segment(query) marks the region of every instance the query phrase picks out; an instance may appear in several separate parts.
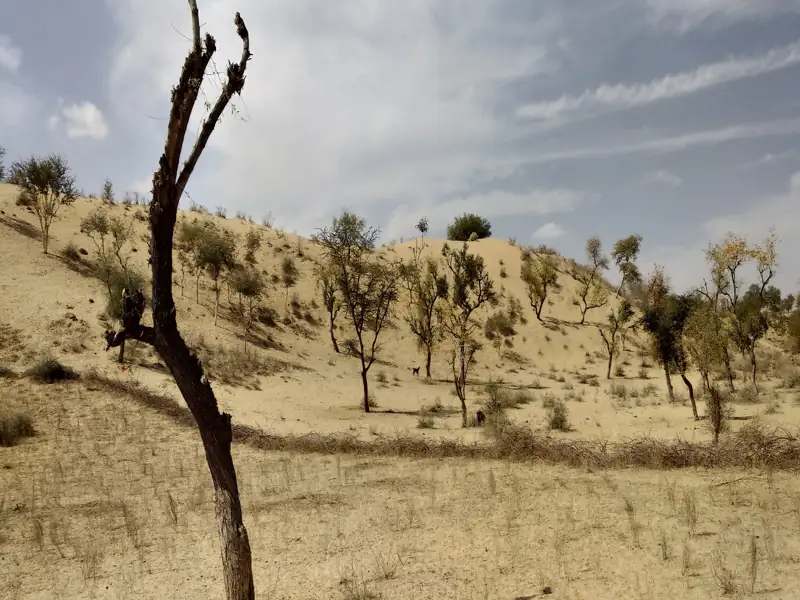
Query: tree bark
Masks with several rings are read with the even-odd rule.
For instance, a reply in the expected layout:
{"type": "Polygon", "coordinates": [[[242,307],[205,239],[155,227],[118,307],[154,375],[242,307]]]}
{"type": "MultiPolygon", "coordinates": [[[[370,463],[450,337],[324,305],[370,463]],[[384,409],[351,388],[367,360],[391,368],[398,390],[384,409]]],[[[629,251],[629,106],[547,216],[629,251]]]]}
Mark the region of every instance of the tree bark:
{"type": "Polygon", "coordinates": [[[751,373],[752,383],[756,393],[760,392],[757,381],[757,358],[755,352],[755,347],[748,351],[751,364],[751,373]]]}
{"type": "Polygon", "coordinates": [[[363,392],[363,397],[364,411],[367,413],[370,413],[369,398],[368,381],[367,376],[367,372],[362,366],[361,376],[362,380],[363,392]]]}
{"type": "Polygon", "coordinates": [[[336,353],[341,353],[335,336],[334,329],[334,321],[332,316],[330,316],[329,327],[330,335],[333,347],[336,353]]]}
{"type": "Polygon", "coordinates": [[[118,358],[118,362],[119,364],[123,364],[124,360],[125,346],[125,340],[123,337],[119,346],[120,348],[118,358]]]}
{"type": "MultiPolygon", "coordinates": [[[[152,200],[150,207],[153,327],[140,325],[141,310],[135,319],[123,318],[124,330],[117,334],[107,333],[108,347],[119,345],[128,337],[142,341],[153,346],[166,364],[198,426],[215,492],[215,501],[226,595],[227,600],[255,600],[249,539],[243,520],[236,473],[231,453],[232,433],[231,416],[219,410],[216,398],[198,359],[187,346],[178,329],[172,286],[173,258],[173,238],[179,200],[204,149],[221,115],[234,94],[240,94],[244,84],[246,65],[251,56],[249,48],[249,35],[244,22],[237,11],[234,20],[243,48],[240,63],[228,63],[226,80],[216,102],[203,122],[199,135],[181,168],[182,150],[192,111],[199,94],[202,81],[216,49],[216,42],[209,33],[201,40],[199,15],[196,0],[188,0],[192,19],[193,45],[184,62],[179,80],[172,90],[172,103],[164,150],[153,178],[152,200]]],[[[142,296],[141,311],[145,307],[142,296]]]]}
{"type": "Polygon", "coordinates": [[[668,366],[665,362],[664,369],[668,391],[668,395],[670,403],[674,403],[675,399],[674,395],[674,391],[668,366]]]}
{"type": "Polygon", "coordinates": [[[426,378],[431,380],[431,373],[432,351],[429,345],[426,352],[426,364],[425,362],[426,370],[426,378]]]}
{"type": "Polygon", "coordinates": [[[681,374],[682,379],[686,386],[687,386],[691,403],[693,414],[695,420],[699,420],[694,392],[694,389],[690,381],[686,376],[685,372],[682,371],[681,374]]]}
{"type": "Polygon", "coordinates": [[[608,363],[607,366],[607,379],[609,380],[611,379],[611,375],[613,360],[613,355],[609,349],[608,363]]]}
{"type": "Polygon", "coordinates": [[[726,376],[729,386],[731,392],[736,392],[735,388],[732,368],[731,364],[730,355],[727,348],[723,347],[722,351],[723,357],[723,361],[725,369],[726,376]]]}

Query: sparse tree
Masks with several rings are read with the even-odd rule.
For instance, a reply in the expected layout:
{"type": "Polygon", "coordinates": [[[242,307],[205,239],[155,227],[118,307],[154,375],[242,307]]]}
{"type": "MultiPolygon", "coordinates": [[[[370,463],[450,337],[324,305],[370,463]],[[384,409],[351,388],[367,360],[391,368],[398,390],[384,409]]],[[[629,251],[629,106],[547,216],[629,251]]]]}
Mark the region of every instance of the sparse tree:
{"type": "Polygon", "coordinates": [[[576,299],[572,303],[581,310],[581,317],[579,324],[584,324],[587,312],[606,305],[608,301],[608,291],[603,281],[601,272],[609,268],[609,259],[603,252],[600,237],[592,236],[587,240],[586,251],[589,262],[589,266],[574,264],[570,275],[579,283],[576,299]]]}
{"type": "Polygon", "coordinates": [[[244,344],[245,352],[247,349],[247,340],[253,321],[253,306],[265,293],[266,287],[263,276],[257,269],[251,266],[240,266],[232,271],[230,276],[232,289],[238,294],[240,298],[245,298],[247,302],[246,310],[241,311],[242,322],[244,329],[244,344]]]}
{"type": "Polygon", "coordinates": [[[248,265],[253,266],[255,265],[257,261],[256,254],[261,247],[263,241],[263,237],[260,231],[254,228],[248,231],[245,235],[244,242],[245,255],[244,260],[248,265]]]}
{"type": "Polygon", "coordinates": [[[415,227],[420,233],[423,238],[429,230],[429,222],[427,217],[422,217],[418,222],[415,227]]]}
{"type": "Polygon", "coordinates": [[[341,306],[335,271],[328,265],[324,264],[319,266],[316,271],[317,284],[321,292],[323,303],[329,317],[329,330],[332,344],[335,352],[339,353],[340,351],[335,334],[335,322],[341,306]]]}
{"type": "Polygon", "coordinates": [[[103,190],[101,198],[104,202],[113,203],[114,201],[114,195],[113,184],[111,180],[107,178],[104,183],[103,190]]]}
{"type": "Polygon", "coordinates": [[[620,272],[622,278],[616,293],[619,296],[626,285],[641,283],[642,277],[636,262],[641,248],[642,236],[637,234],[633,234],[625,238],[621,239],[616,242],[612,251],[611,256],[620,272]]]}
{"type": "Polygon", "coordinates": [[[627,325],[634,316],[632,306],[629,301],[623,300],[617,309],[609,312],[607,324],[598,325],[598,330],[602,340],[606,348],[608,361],[607,366],[607,379],[611,379],[611,375],[614,358],[618,355],[621,336],[627,325]]]}
{"type": "Polygon", "coordinates": [[[66,161],[60,156],[53,154],[44,158],[32,157],[28,159],[12,163],[10,170],[10,178],[33,200],[33,209],[38,218],[41,232],[44,253],[48,253],[49,233],[52,222],[62,206],[72,204],[77,197],[78,193],[75,183],[75,179],[66,161]]]}
{"type": "Polygon", "coordinates": [[[219,299],[221,288],[221,278],[224,272],[235,267],[235,241],[228,231],[219,231],[216,227],[208,226],[198,240],[197,255],[197,266],[206,272],[212,282],[212,289],[215,295],[214,321],[215,327],[218,323],[219,299]]]}
{"type": "Polygon", "coordinates": [[[521,266],[521,279],[525,283],[529,300],[538,320],[543,322],[542,313],[550,290],[557,292],[561,289],[558,279],[558,272],[555,256],[547,254],[534,258],[528,253],[521,266]]]}
{"type": "Polygon", "coordinates": [[[439,272],[439,263],[431,257],[422,258],[421,253],[424,246],[417,246],[412,249],[413,255],[410,261],[400,266],[400,273],[409,295],[409,305],[405,318],[415,339],[418,349],[426,353],[425,368],[427,378],[431,378],[431,366],[433,350],[442,337],[442,325],[437,306],[440,300],[446,299],[448,292],[447,278],[439,272]]]}
{"type": "Polygon", "coordinates": [[[687,320],[684,330],[684,339],[683,344],[688,355],[700,373],[703,386],[706,392],[710,392],[711,387],[710,372],[723,363],[723,346],[724,342],[721,337],[722,326],[716,322],[721,316],[706,302],[699,304],[687,320]]]}
{"type": "Polygon", "coordinates": [[[150,211],[152,238],[152,327],[140,324],[144,303],[137,296],[125,312],[122,331],[107,336],[110,348],[126,338],[138,339],[152,345],[165,362],[176,382],[200,432],[215,492],[215,511],[220,539],[226,600],[254,600],[251,552],[248,534],[243,522],[236,472],[231,453],[232,431],[230,414],[219,412],[217,400],[197,358],[186,345],[178,329],[172,287],[173,236],[179,200],[218,121],[234,94],[240,94],[244,85],[246,64],[250,58],[248,30],[238,12],[233,20],[244,45],[239,63],[229,63],[220,93],[203,122],[197,139],[182,161],[182,150],[192,111],[202,87],[202,83],[216,48],[216,43],[210,33],[201,38],[199,13],[196,0],[189,0],[192,20],[192,44],[177,84],[172,91],[172,102],[164,151],[153,179],[153,195],[150,211]]]}
{"type": "Polygon", "coordinates": [[[725,299],[726,309],[732,314],[733,336],[734,342],[740,351],[749,357],[751,365],[751,378],[754,389],[758,392],[756,347],[759,341],[766,335],[769,325],[764,312],[767,303],[765,295],[769,285],[776,273],[777,266],[776,237],[771,231],[763,245],[751,245],[742,237],[729,232],[719,244],[710,247],[707,252],[708,259],[712,266],[715,284],[720,294],[725,299]],[[740,269],[749,262],[754,262],[759,280],[751,294],[745,294],[740,269]]]}
{"type": "Polygon", "coordinates": [[[331,226],[323,228],[311,238],[322,247],[322,253],[336,281],[342,304],[353,327],[358,342],[357,351],[361,364],[364,410],[370,412],[367,373],[377,358],[379,350],[378,339],[385,325],[390,322],[392,306],[397,299],[398,272],[394,264],[382,264],[373,258],[373,251],[380,232],[375,228],[367,227],[366,220],[346,211],[339,217],[334,218],[331,226]]]}
{"type": "Polygon", "coordinates": [[[200,224],[182,221],[178,230],[176,246],[179,261],[181,268],[181,282],[182,296],[184,293],[184,287],[185,277],[187,273],[195,276],[196,284],[196,303],[199,303],[199,286],[200,280],[203,270],[200,265],[198,249],[205,230],[200,224]]]}
{"type": "Polygon", "coordinates": [[[289,256],[284,256],[281,265],[281,282],[286,291],[285,302],[285,308],[288,314],[288,306],[289,290],[296,285],[299,277],[299,272],[293,259],[289,256]]]}
{"type": "Polygon", "coordinates": [[[473,335],[480,327],[480,323],[472,314],[484,304],[496,305],[497,297],[492,280],[486,270],[483,257],[469,253],[466,242],[458,251],[445,244],[441,250],[450,275],[451,289],[442,316],[443,330],[453,343],[451,362],[456,394],[462,405],[462,427],[467,427],[466,389],[468,373],[480,344],[473,335]]]}
{"type": "Polygon", "coordinates": [[[3,181],[5,178],[5,166],[4,161],[6,154],[6,149],[0,145],[0,181],[3,181]]]}

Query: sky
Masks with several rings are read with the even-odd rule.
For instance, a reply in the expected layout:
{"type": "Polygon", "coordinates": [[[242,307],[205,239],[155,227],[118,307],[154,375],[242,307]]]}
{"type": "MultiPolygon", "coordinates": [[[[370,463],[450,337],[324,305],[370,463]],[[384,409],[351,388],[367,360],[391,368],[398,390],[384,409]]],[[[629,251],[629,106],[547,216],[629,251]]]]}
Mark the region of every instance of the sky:
{"type": "MultiPolygon", "coordinates": [[[[524,244],[549,244],[567,256],[583,259],[586,238],[598,234],[608,250],[617,239],[636,232],[644,237],[640,266],[645,273],[662,264],[679,290],[700,284],[708,272],[703,251],[731,230],[759,243],[773,226],[779,240],[780,269],[776,282],[787,294],[800,287],[800,0],[403,0],[198,0],[202,28],[217,39],[216,67],[221,71],[242,52],[232,20],[238,10],[250,29],[252,57],[243,92],[219,123],[182,201],[246,212],[257,219],[270,213],[281,228],[307,236],[348,208],[382,229],[384,242],[412,237],[419,217],[428,216],[433,237],[444,237],[447,224],[462,212],[475,212],[490,219],[494,236],[524,244]]],[[[7,160],[57,151],[68,159],[85,193],[99,193],[106,176],[114,182],[118,197],[126,190],[147,193],[165,140],[170,93],[190,44],[189,4],[181,0],[18,0],[4,3],[0,31],[0,145],[8,150],[7,160]]],[[[209,73],[189,131],[192,142],[207,109],[219,90],[219,76],[209,73]]]]}

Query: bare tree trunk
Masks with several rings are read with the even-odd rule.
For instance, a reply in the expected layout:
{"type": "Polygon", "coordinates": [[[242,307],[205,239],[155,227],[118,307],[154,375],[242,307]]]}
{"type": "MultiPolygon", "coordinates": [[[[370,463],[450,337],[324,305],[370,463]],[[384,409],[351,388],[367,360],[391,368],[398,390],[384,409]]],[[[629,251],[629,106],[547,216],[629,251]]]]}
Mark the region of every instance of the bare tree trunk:
{"type": "Polygon", "coordinates": [[[125,344],[125,339],[123,338],[120,344],[120,348],[118,358],[118,362],[119,364],[123,364],[124,360],[125,344]]]}
{"type": "Polygon", "coordinates": [[[756,393],[759,393],[759,387],[757,381],[757,358],[755,352],[755,348],[748,351],[749,356],[751,365],[751,373],[752,383],[756,393]]]}
{"type": "Polygon", "coordinates": [[[362,370],[361,374],[363,390],[363,395],[364,411],[369,414],[370,411],[369,398],[368,381],[367,376],[367,372],[362,365],[362,370]]]}
{"type": "Polygon", "coordinates": [[[729,386],[731,392],[735,392],[735,388],[731,363],[730,356],[729,352],[727,348],[723,346],[722,353],[726,376],[729,386]]]}
{"type": "Polygon", "coordinates": [[[215,296],[214,319],[214,325],[217,326],[218,322],[219,303],[220,289],[218,285],[215,288],[215,296]]]}
{"type": "Polygon", "coordinates": [[[686,376],[685,372],[682,370],[681,375],[682,379],[688,389],[691,404],[694,418],[695,420],[699,420],[699,418],[694,393],[694,389],[690,381],[686,376]]]}
{"type": "Polygon", "coordinates": [[[668,395],[670,403],[674,403],[675,400],[673,387],[670,374],[668,365],[665,362],[664,369],[668,391],[668,395]]]}
{"type": "Polygon", "coordinates": [[[341,353],[335,336],[334,329],[334,321],[332,316],[330,316],[330,323],[329,327],[330,335],[333,347],[336,353],[341,353]]]}
{"type": "Polygon", "coordinates": [[[426,350],[426,364],[425,362],[426,370],[426,378],[431,380],[431,368],[432,354],[432,350],[429,345],[426,350]]]}
{"type": "Polygon", "coordinates": [[[611,351],[609,349],[608,354],[609,352],[607,367],[607,379],[609,380],[611,379],[611,375],[613,359],[613,355],[611,351]]]}
{"type": "Polygon", "coordinates": [[[119,345],[127,336],[152,345],[166,364],[198,426],[215,492],[215,502],[226,596],[227,600],[255,600],[249,539],[243,520],[236,473],[231,453],[232,435],[231,416],[219,410],[216,398],[197,357],[189,350],[178,329],[172,287],[173,255],[173,238],[179,200],[220,117],[234,94],[240,94],[244,84],[246,65],[250,57],[248,31],[238,12],[233,20],[244,45],[240,63],[228,63],[226,80],[220,94],[203,123],[197,139],[181,167],[182,150],[189,122],[205,74],[216,48],[216,42],[210,34],[201,39],[200,22],[196,0],[188,0],[192,18],[193,45],[184,62],[179,80],[172,90],[172,103],[164,151],[153,179],[152,201],[150,207],[153,327],[140,325],[144,304],[142,293],[132,304],[141,303],[123,313],[123,331],[107,337],[109,347],[119,345]]]}

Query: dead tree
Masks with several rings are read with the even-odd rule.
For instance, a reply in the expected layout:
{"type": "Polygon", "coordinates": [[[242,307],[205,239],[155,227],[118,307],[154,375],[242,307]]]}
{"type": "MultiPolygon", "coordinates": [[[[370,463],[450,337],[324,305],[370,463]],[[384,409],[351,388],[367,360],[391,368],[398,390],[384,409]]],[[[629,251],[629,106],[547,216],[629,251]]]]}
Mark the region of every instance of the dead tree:
{"type": "Polygon", "coordinates": [[[243,523],[237,478],[231,454],[232,433],[231,416],[219,410],[216,398],[197,357],[187,346],[177,327],[176,312],[172,291],[173,237],[179,200],[218,121],[234,94],[240,94],[244,86],[246,66],[251,57],[248,31],[239,13],[235,13],[234,22],[243,45],[240,62],[227,65],[227,76],[220,94],[203,123],[200,133],[182,166],[181,155],[192,110],[196,103],[205,74],[216,48],[215,39],[208,33],[201,39],[199,14],[196,0],[188,0],[191,12],[193,43],[183,65],[178,83],[172,90],[172,101],[164,150],[153,178],[152,200],[149,211],[152,238],[151,253],[152,277],[152,326],[143,325],[135,318],[125,319],[123,331],[112,335],[109,347],[127,338],[139,340],[152,345],[166,364],[198,426],[215,492],[216,513],[220,538],[226,598],[230,600],[254,600],[254,592],[249,538],[243,523]]]}

